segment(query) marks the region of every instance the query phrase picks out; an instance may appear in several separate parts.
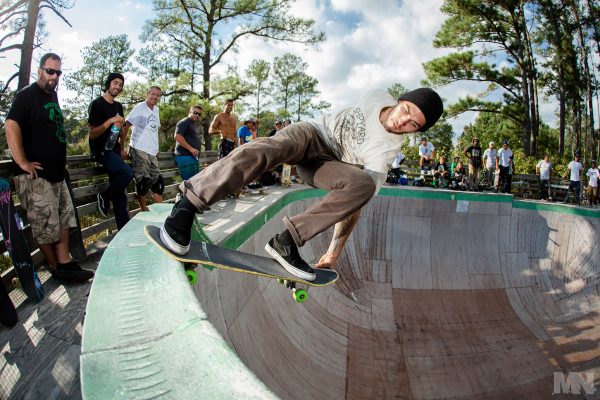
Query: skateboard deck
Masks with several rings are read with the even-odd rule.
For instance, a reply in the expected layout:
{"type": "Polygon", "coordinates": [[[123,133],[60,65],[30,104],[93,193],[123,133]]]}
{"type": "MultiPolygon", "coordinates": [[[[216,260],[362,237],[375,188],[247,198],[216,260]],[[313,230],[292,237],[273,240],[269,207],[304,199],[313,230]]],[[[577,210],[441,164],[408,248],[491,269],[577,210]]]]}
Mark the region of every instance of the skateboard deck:
{"type": "MultiPolygon", "coordinates": [[[[326,286],[338,280],[338,274],[335,270],[327,269],[315,269],[316,275],[315,281],[307,281],[290,274],[274,259],[225,248],[213,244],[192,240],[189,253],[183,256],[172,253],[162,243],[160,237],[160,227],[148,225],[144,228],[146,235],[152,243],[171,257],[183,263],[196,264],[265,277],[294,283],[301,283],[310,286],[326,286]]],[[[285,285],[294,290],[296,285],[285,285]]]]}
{"type": "Polygon", "coordinates": [[[87,255],[81,231],[80,221],[77,210],[76,205],[69,174],[67,170],[65,170],[65,181],[74,207],[77,226],[69,229],[69,251],[73,259],[77,261],[82,261],[87,255]]]}
{"type": "Polygon", "coordinates": [[[18,320],[18,316],[15,308],[3,283],[0,280],[0,322],[7,327],[12,328],[16,324],[18,320]]]}
{"type": "Polygon", "coordinates": [[[0,227],[11,261],[19,279],[21,288],[30,299],[37,302],[43,299],[44,295],[44,290],[35,269],[31,254],[22,231],[23,224],[14,206],[12,199],[12,194],[9,182],[4,178],[0,178],[0,227]]]}

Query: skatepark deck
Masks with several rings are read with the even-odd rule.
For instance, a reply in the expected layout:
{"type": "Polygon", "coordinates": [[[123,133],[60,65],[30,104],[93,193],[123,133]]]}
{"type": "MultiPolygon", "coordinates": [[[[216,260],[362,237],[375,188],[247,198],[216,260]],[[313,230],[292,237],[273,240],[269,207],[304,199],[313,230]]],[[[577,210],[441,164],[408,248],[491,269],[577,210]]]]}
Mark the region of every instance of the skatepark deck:
{"type": "MultiPolygon", "coordinates": [[[[555,373],[593,372],[592,385],[600,390],[600,254],[596,246],[600,231],[599,211],[573,207],[513,200],[512,196],[394,188],[384,188],[365,208],[336,268],[341,275],[336,285],[310,290],[310,300],[300,305],[291,300],[287,291],[274,281],[231,272],[199,270],[199,282],[190,290],[182,271],[169,258],[136,241],[146,223],[161,223],[171,206],[155,205],[150,213],[139,213],[121,233],[127,234],[128,242],[113,240],[100,263],[88,305],[82,354],[82,375],[84,399],[110,394],[112,398],[128,398],[133,384],[141,395],[158,395],[162,391],[177,397],[190,386],[181,371],[199,370],[207,383],[228,364],[238,387],[227,387],[221,398],[238,396],[240,387],[245,385],[245,398],[410,399],[482,399],[550,399],[555,388],[555,373]],[[122,374],[128,358],[142,353],[155,369],[155,375],[134,368],[122,374]],[[138,259],[154,261],[144,269],[136,265],[138,259]],[[120,295],[138,288],[134,299],[120,295]],[[169,359],[160,354],[170,350],[169,359]],[[103,311],[109,301],[113,308],[103,311]]],[[[312,189],[265,196],[271,201],[230,202],[230,209],[216,209],[197,218],[205,236],[220,245],[264,255],[264,242],[282,229],[281,217],[305,210],[322,192],[312,189]]],[[[305,258],[314,262],[326,249],[332,232],[325,233],[300,250],[305,258]]]]}

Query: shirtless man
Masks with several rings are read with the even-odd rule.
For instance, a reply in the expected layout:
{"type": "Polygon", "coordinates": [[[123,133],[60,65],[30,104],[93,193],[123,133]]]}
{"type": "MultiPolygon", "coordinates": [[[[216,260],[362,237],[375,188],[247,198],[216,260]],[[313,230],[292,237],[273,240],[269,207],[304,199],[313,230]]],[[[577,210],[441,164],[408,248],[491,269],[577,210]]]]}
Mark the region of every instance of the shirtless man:
{"type": "Polygon", "coordinates": [[[225,157],[235,148],[237,140],[236,118],[230,113],[232,112],[234,103],[232,99],[226,99],[224,106],[224,111],[215,116],[209,128],[209,134],[213,135],[220,134],[221,140],[219,146],[219,157],[220,159],[225,157]]]}

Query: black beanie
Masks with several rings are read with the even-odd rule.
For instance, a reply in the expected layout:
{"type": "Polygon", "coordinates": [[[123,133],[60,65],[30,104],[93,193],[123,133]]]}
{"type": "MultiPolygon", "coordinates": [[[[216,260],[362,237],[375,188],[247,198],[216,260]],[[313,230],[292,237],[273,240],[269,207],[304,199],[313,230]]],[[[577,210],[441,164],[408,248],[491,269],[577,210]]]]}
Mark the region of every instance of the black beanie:
{"type": "Polygon", "coordinates": [[[103,90],[104,92],[107,91],[110,86],[110,83],[115,79],[120,79],[124,82],[125,81],[124,77],[121,73],[115,72],[111,72],[106,79],[104,83],[103,90]]]}
{"type": "Polygon", "coordinates": [[[398,98],[398,101],[405,100],[403,101],[408,101],[416,105],[425,116],[425,124],[417,131],[425,132],[435,124],[442,114],[443,110],[443,104],[439,95],[433,90],[429,88],[419,88],[405,93],[398,98]]]}

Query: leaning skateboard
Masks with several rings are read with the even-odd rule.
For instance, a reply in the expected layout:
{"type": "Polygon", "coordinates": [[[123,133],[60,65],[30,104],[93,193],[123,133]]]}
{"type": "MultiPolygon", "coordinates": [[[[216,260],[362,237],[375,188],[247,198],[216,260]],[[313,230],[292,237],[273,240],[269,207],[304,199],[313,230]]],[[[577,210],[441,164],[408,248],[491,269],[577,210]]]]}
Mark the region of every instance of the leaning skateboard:
{"type": "Polygon", "coordinates": [[[81,229],[80,222],[76,206],[74,194],[73,192],[69,174],[67,170],[65,170],[65,180],[73,205],[75,212],[75,217],[77,226],[69,229],[69,251],[73,259],[77,261],[82,261],[87,255],[87,254],[83,240],[81,229]]]}
{"type": "Polygon", "coordinates": [[[183,263],[189,280],[193,285],[197,280],[197,275],[193,268],[199,264],[210,270],[217,268],[275,279],[292,291],[293,297],[296,302],[304,302],[308,297],[307,290],[295,287],[298,283],[309,286],[326,286],[337,281],[338,275],[335,270],[325,269],[315,269],[317,277],[314,281],[306,281],[289,273],[277,262],[271,258],[259,256],[217,246],[209,243],[192,240],[189,252],[183,256],[172,253],[162,243],[160,237],[160,228],[152,225],[147,225],[144,229],[146,235],[152,243],[171,257],[183,263]]]}
{"type": "Polygon", "coordinates": [[[1,280],[0,283],[0,322],[7,327],[12,328],[16,324],[18,320],[18,316],[14,305],[11,300],[7,291],[1,280]]]}
{"type": "Polygon", "coordinates": [[[282,164],[282,171],[280,179],[280,183],[282,187],[289,187],[291,184],[291,165],[287,164],[282,164]]]}
{"type": "Polygon", "coordinates": [[[31,254],[22,231],[23,229],[23,223],[16,210],[12,200],[12,194],[9,182],[4,178],[0,178],[0,227],[11,261],[19,279],[20,285],[27,296],[34,301],[38,302],[44,298],[44,290],[35,269],[31,254]]]}

